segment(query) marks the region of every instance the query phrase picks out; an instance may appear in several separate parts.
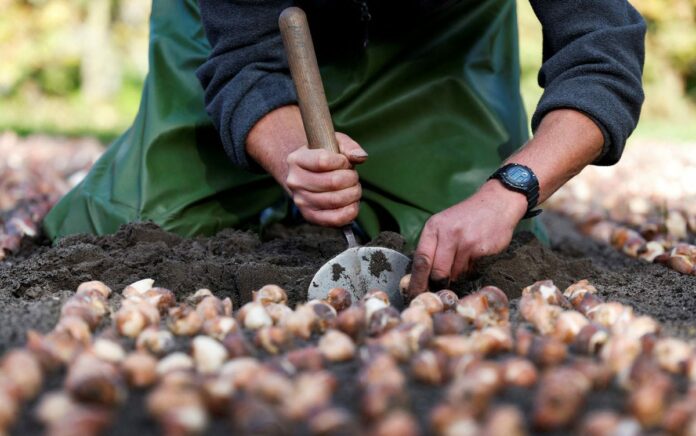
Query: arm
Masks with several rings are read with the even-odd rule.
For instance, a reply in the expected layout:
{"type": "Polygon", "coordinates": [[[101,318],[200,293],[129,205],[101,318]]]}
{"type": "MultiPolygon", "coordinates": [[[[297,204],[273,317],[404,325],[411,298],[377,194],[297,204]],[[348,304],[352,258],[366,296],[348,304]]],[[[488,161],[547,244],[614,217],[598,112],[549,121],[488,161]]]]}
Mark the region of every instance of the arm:
{"type": "MultiPolygon", "coordinates": [[[[589,164],[612,164],[618,161],[626,140],[636,125],[643,100],[641,80],[644,51],[645,24],[639,14],[624,0],[530,0],[544,28],[544,62],[538,79],[545,92],[532,119],[533,138],[505,162],[523,163],[535,172],[540,184],[540,203],[589,164]]],[[[472,197],[435,215],[426,223],[414,256],[410,293],[414,295],[427,289],[429,279],[444,283],[470,270],[475,259],[498,253],[508,247],[514,229],[524,214],[527,206],[524,195],[506,189],[496,179],[485,183],[472,197]]]]}
{"type": "Polygon", "coordinates": [[[212,49],[209,59],[198,69],[197,74],[205,90],[206,108],[217,128],[227,153],[234,163],[242,167],[260,167],[270,173],[291,196],[305,218],[313,223],[330,226],[341,226],[357,217],[361,188],[353,165],[366,161],[367,155],[358,144],[345,135],[336,133],[342,155],[334,155],[323,150],[308,150],[303,124],[296,103],[297,97],[290,75],[277,21],[282,10],[293,3],[287,0],[244,1],[200,0],[202,21],[212,49]]]}
{"type": "Polygon", "coordinates": [[[336,136],[342,155],[321,149],[309,149],[299,109],[295,104],[277,109],[267,114],[252,128],[247,140],[246,149],[248,154],[276,179],[291,197],[305,219],[315,224],[338,227],[355,219],[359,211],[359,203],[362,193],[357,173],[353,167],[367,160],[367,153],[347,135],[337,132],[336,136]]]}
{"type": "Polygon", "coordinates": [[[236,165],[247,168],[256,166],[245,151],[247,136],[254,125],[268,113],[283,106],[296,104],[296,93],[290,77],[277,22],[280,12],[293,2],[289,0],[272,0],[258,1],[200,0],[201,19],[212,49],[208,59],[197,71],[197,75],[204,89],[206,109],[218,131],[226,152],[236,165]]]}
{"type": "MultiPolygon", "coordinates": [[[[447,281],[469,271],[476,259],[503,251],[509,245],[515,228],[527,210],[527,201],[524,195],[507,189],[498,180],[490,180],[483,184],[479,190],[469,198],[431,217],[424,227],[413,261],[410,294],[417,294],[427,289],[429,279],[446,286],[447,281]]],[[[539,180],[541,203],[567,181],[596,159],[602,151],[603,137],[602,132],[593,121],[582,113],[572,110],[557,110],[544,117],[533,139],[506,161],[523,164],[533,169],[539,180]]]]}

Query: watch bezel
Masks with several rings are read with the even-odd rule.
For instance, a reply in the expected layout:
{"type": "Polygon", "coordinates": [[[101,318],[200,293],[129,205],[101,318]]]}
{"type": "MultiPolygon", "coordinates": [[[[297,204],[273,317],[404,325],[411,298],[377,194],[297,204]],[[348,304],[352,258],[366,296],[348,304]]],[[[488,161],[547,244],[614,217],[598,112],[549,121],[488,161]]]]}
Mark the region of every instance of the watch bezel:
{"type": "Polygon", "coordinates": [[[539,198],[539,183],[537,178],[532,169],[524,165],[515,163],[508,163],[494,172],[488,179],[497,179],[507,188],[513,191],[521,193],[527,198],[528,207],[526,213],[523,218],[529,218],[537,215],[542,212],[540,209],[534,210],[537,205],[539,198]],[[526,172],[528,176],[526,182],[522,183],[518,183],[511,178],[509,173],[511,169],[522,170],[526,172]]]}
{"type": "Polygon", "coordinates": [[[534,183],[536,178],[533,172],[528,169],[528,168],[518,164],[513,164],[503,168],[500,174],[511,187],[514,187],[525,191],[534,189],[535,185],[538,185],[538,182],[534,183]],[[525,172],[528,176],[526,182],[521,184],[516,182],[510,175],[511,170],[520,170],[525,172]]]}

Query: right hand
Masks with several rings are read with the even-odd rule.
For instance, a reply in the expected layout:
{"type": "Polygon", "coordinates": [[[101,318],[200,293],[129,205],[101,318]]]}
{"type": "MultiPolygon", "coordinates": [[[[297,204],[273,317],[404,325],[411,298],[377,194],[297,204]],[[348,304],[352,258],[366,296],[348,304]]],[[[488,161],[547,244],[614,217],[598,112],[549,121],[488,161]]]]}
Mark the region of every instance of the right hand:
{"type": "Polygon", "coordinates": [[[287,156],[287,173],[284,184],[304,218],[309,222],[323,226],[338,227],[348,224],[358,216],[359,204],[362,193],[358,175],[353,166],[367,161],[367,153],[353,140],[349,136],[337,132],[336,136],[341,154],[321,149],[310,149],[306,146],[298,148],[287,156]]]}

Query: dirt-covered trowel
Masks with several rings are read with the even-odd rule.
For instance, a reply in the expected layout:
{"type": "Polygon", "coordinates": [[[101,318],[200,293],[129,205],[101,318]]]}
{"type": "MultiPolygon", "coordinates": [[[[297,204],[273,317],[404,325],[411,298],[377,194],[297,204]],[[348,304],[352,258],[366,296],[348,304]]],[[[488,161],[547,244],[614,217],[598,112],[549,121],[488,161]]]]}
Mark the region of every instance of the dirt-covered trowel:
{"type": "MultiPolygon", "coordinates": [[[[318,270],[309,287],[308,298],[325,298],[329,290],[336,287],[342,287],[352,293],[353,301],[360,299],[364,294],[373,289],[380,289],[388,294],[391,304],[398,308],[403,307],[403,300],[399,287],[400,279],[406,274],[410,259],[397,251],[379,247],[362,247],[357,245],[351,226],[347,225],[343,229],[349,248],[332,259],[318,270]]],[[[289,7],[282,12],[279,19],[279,24],[289,63],[291,74],[296,88],[300,110],[310,148],[320,148],[339,153],[339,149],[320,76],[314,49],[305,14],[302,10],[296,7],[289,7]]]]}

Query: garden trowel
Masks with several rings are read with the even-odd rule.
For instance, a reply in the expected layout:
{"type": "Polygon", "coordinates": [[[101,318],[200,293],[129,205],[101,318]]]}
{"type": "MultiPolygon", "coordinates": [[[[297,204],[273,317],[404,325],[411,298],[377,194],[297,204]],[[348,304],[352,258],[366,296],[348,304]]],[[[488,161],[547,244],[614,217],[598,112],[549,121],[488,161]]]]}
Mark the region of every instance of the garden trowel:
{"type": "MultiPolygon", "coordinates": [[[[342,228],[349,245],[348,249],[335,257],[322,266],[311,281],[308,292],[308,298],[324,299],[332,288],[341,287],[351,292],[354,301],[359,300],[364,294],[373,289],[380,289],[388,294],[391,304],[398,308],[403,307],[403,300],[399,287],[400,279],[406,274],[411,259],[394,250],[380,247],[366,247],[358,246],[350,224],[342,228]]],[[[280,14],[279,23],[292,77],[297,91],[298,101],[305,130],[310,148],[323,148],[336,153],[340,153],[325,95],[310,33],[305,14],[299,7],[289,7],[280,14]]]]}

